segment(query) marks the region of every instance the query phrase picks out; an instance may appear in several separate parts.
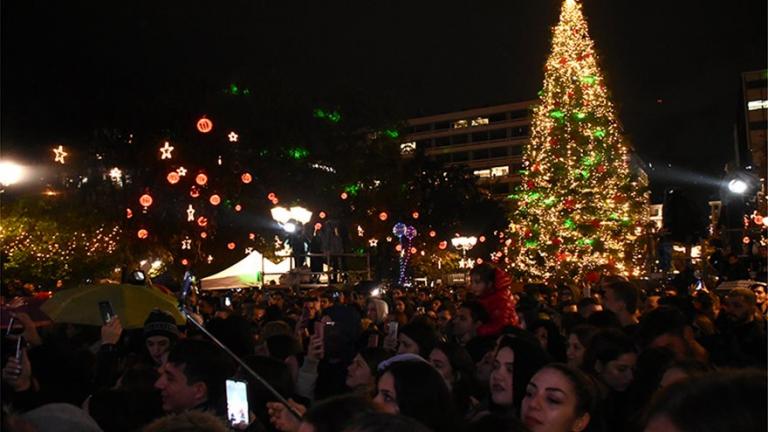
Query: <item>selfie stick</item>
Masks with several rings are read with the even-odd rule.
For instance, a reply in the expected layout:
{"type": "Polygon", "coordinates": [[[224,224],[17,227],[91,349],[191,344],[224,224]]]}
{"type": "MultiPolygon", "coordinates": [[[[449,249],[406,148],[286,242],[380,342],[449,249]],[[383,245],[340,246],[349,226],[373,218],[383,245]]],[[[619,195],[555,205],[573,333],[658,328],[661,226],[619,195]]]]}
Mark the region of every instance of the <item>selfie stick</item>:
{"type": "MultiPolygon", "coordinates": [[[[302,415],[296,411],[280,393],[272,387],[269,383],[253,370],[242,360],[220,341],[199,323],[195,319],[187,309],[185,305],[186,295],[188,289],[183,289],[179,308],[181,312],[185,317],[188,323],[192,323],[202,332],[224,351],[243,368],[246,372],[257,380],[284,405],[289,412],[299,420],[302,418],[302,415]]],[[[185,286],[189,282],[185,274],[185,286]]]]}

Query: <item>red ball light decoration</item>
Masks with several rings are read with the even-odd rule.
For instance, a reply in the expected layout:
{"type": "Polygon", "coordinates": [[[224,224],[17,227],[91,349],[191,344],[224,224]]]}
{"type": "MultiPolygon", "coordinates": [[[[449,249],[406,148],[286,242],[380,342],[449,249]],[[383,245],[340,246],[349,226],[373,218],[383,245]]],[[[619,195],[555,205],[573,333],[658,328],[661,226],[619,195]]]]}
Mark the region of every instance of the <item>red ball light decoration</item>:
{"type": "Polygon", "coordinates": [[[481,264],[484,262],[482,258],[477,258],[476,260],[476,264],[480,265],[481,264]]]}
{"type": "Polygon", "coordinates": [[[428,236],[432,238],[436,237],[436,231],[432,230],[430,232],[429,230],[428,236]]]}
{"type": "Polygon", "coordinates": [[[131,209],[129,208],[127,208],[126,211],[126,218],[129,219],[133,217],[133,213],[131,209]]]}
{"type": "Polygon", "coordinates": [[[221,203],[221,199],[219,195],[215,194],[210,196],[209,201],[212,205],[217,206],[221,203]]]}
{"type": "Polygon", "coordinates": [[[234,209],[236,212],[240,212],[242,210],[242,206],[240,204],[236,204],[234,208],[234,209]]]}
{"type": "Polygon", "coordinates": [[[168,174],[166,178],[169,184],[175,184],[179,182],[180,180],[180,175],[175,171],[173,171],[168,174]]]}
{"type": "Polygon", "coordinates": [[[145,194],[140,197],[139,202],[143,207],[148,207],[152,205],[153,201],[152,197],[148,194],[145,194]]]}
{"type": "Polygon", "coordinates": [[[234,250],[236,247],[236,243],[232,242],[230,242],[227,244],[227,248],[230,250],[234,250]]]}
{"type": "Polygon", "coordinates": [[[593,227],[598,228],[600,227],[601,223],[602,222],[598,219],[593,219],[590,223],[593,227]]]}
{"type": "Polygon", "coordinates": [[[758,225],[762,225],[764,221],[764,220],[763,216],[755,214],[753,218],[753,222],[758,225]]]}
{"type": "Polygon", "coordinates": [[[486,241],[486,237],[483,235],[482,235],[478,238],[479,242],[481,242],[482,243],[486,241]]]}
{"type": "Polygon", "coordinates": [[[340,195],[340,197],[342,200],[346,200],[348,198],[348,194],[346,192],[342,192],[340,195]]]}
{"type": "Polygon", "coordinates": [[[386,221],[388,218],[389,217],[387,213],[385,212],[381,212],[379,215],[379,219],[382,221],[386,221]]]}
{"type": "Polygon", "coordinates": [[[139,229],[137,233],[137,237],[140,239],[144,239],[148,238],[149,233],[148,232],[146,229],[139,229]]]}
{"type": "Polygon", "coordinates": [[[241,175],[241,181],[245,184],[247,184],[251,183],[253,179],[251,174],[246,172],[241,175]]]}
{"type": "Polygon", "coordinates": [[[200,233],[200,237],[204,239],[208,237],[207,232],[204,232],[204,231],[200,233]]]}
{"type": "Polygon", "coordinates": [[[255,233],[249,233],[249,239],[251,240],[255,240],[256,237],[255,233]]]}
{"type": "Polygon", "coordinates": [[[749,236],[744,236],[742,240],[744,244],[748,244],[752,241],[751,240],[749,236]]]}
{"type": "Polygon", "coordinates": [[[410,250],[410,252],[412,255],[417,253],[417,249],[415,247],[411,247],[410,250]]]}
{"type": "Polygon", "coordinates": [[[446,249],[448,245],[447,241],[444,240],[439,242],[438,247],[439,249],[444,250],[446,249]]]}
{"type": "Polygon", "coordinates": [[[199,191],[197,187],[193,186],[192,186],[190,190],[190,196],[194,198],[200,197],[199,196],[199,191]]]}
{"type": "Polygon", "coordinates": [[[322,211],[321,210],[318,214],[319,218],[321,219],[325,219],[327,216],[326,212],[322,211]]]}
{"type": "Polygon", "coordinates": [[[395,249],[397,252],[401,252],[402,250],[403,249],[401,244],[397,244],[395,247],[395,249]]]}
{"type": "Polygon", "coordinates": [[[203,173],[201,173],[196,176],[195,180],[198,185],[202,186],[206,185],[208,181],[208,176],[203,173]]]}
{"type": "Polygon", "coordinates": [[[208,221],[205,217],[202,216],[197,219],[197,223],[200,227],[204,227],[207,225],[208,221]]]}
{"type": "Polygon", "coordinates": [[[559,246],[562,242],[562,240],[556,237],[552,237],[554,238],[551,238],[551,243],[555,246],[559,246]]]}
{"type": "Polygon", "coordinates": [[[188,259],[185,258],[181,260],[181,264],[184,266],[187,266],[189,263],[188,259]]]}
{"type": "Polygon", "coordinates": [[[419,212],[415,211],[412,214],[412,218],[414,219],[418,219],[420,215],[419,212]]]}
{"type": "Polygon", "coordinates": [[[204,117],[200,119],[199,119],[197,123],[197,128],[199,132],[204,133],[208,133],[212,130],[213,126],[213,125],[212,121],[204,117]]]}
{"type": "Polygon", "coordinates": [[[598,173],[603,173],[607,170],[606,169],[605,165],[601,164],[597,166],[596,169],[598,173]]]}
{"type": "Polygon", "coordinates": [[[272,202],[272,204],[276,205],[279,201],[278,197],[277,196],[274,192],[271,192],[267,195],[267,199],[272,202]]]}

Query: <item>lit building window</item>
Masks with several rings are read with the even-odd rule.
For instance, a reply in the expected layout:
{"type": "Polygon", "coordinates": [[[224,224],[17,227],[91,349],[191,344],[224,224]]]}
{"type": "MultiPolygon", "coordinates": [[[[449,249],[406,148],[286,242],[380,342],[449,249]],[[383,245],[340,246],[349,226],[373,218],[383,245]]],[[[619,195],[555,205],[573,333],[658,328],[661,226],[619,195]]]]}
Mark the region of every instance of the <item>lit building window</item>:
{"type": "Polygon", "coordinates": [[[471,120],[471,126],[474,126],[485,125],[489,124],[489,120],[488,118],[478,117],[478,118],[471,120]]]}
{"type": "Polygon", "coordinates": [[[505,176],[509,175],[509,167],[507,166],[499,166],[495,167],[490,168],[490,175],[493,177],[498,177],[505,176]]]}
{"type": "Polygon", "coordinates": [[[489,169],[483,169],[481,170],[476,170],[474,171],[474,175],[481,178],[490,178],[491,176],[491,170],[489,169]]]}
{"type": "Polygon", "coordinates": [[[469,126],[469,122],[466,120],[459,120],[452,123],[452,128],[456,129],[461,128],[465,128],[469,126]]]}
{"type": "Polygon", "coordinates": [[[748,110],[751,111],[763,109],[768,109],[768,100],[756,100],[752,101],[748,101],[748,110]]]}
{"type": "Polygon", "coordinates": [[[413,141],[412,142],[408,142],[400,144],[400,147],[401,155],[410,155],[416,152],[416,143],[417,142],[413,141]]]}

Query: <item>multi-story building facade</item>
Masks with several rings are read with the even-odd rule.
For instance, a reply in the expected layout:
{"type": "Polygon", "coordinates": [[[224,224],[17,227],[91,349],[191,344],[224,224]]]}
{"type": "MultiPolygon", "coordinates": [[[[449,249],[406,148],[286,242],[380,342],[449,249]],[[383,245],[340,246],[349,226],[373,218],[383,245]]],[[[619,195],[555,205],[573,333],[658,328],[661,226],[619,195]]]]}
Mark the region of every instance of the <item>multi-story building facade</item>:
{"type": "Polygon", "coordinates": [[[756,71],[742,73],[742,89],[746,131],[746,141],[751,157],[751,170],[760,180],[761,185],[758,191],[758,210],[763,216],[766,212],[766,204],[765,200],[768,187],[766,180],[768,176],[768,137],[767,133],[768,125],[768,70],[756,71]]]}
{"type": "Polygon", "coordinates": [[[522,168],[523,147],[529,142],[531,118],[530,106],[537,101],[525,101],[409,119],[407,122],[409,130],[401,146],[401,152],[405,158],[416,152],[423,152],[425,156],[445,165],[467,165],[480,179],[480,184],[496,197],[504,197],[512,191],[514,185],[520,181],[519,172],[522,168]]]}

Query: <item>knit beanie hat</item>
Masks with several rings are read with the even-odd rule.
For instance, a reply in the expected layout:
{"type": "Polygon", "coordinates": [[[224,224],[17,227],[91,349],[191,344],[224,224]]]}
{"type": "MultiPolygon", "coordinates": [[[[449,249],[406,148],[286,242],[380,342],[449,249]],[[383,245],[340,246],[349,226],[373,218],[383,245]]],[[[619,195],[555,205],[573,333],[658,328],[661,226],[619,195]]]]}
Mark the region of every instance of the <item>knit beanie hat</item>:
{"type": "Polygon", "coordinates": [[[159,309],[154,309],[149,315],[144,324],[143,332],[145,339],[154,336],[163,336],[167,337],[172,341],[178,339],[180,333],[173,316],[167,312],[159,309]]]}

